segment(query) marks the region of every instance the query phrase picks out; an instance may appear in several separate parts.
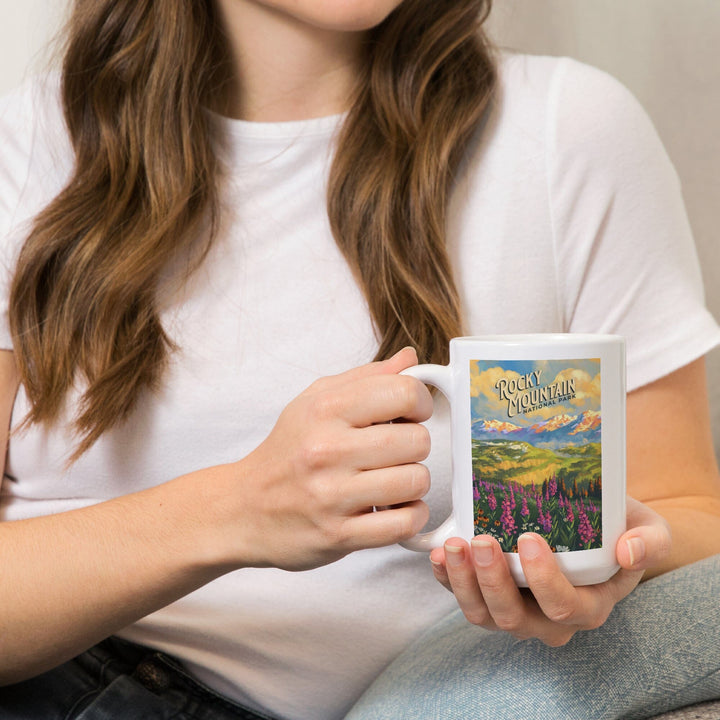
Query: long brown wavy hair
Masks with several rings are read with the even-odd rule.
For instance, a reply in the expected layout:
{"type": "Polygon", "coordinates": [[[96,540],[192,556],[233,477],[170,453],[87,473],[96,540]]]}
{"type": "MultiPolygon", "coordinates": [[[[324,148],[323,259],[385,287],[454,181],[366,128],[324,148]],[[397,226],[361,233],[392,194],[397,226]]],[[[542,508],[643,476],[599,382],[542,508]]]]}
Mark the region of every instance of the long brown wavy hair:
{"type": "MultiPolygon", "coordinates": [[[[157,386],[173,344],[161,325],[157,299],[159,281],[169,258],[187,255],[201,259],[212,241],[218,213],[221,180],[213,125],[204,109],[217,105],[226,78],[227,58],[212,0],[74,0],[63,64],[61,92],[65,119],[77,161],[67,187],[39,214],[21,251],[10,294],[10,322],[20,375],[32,407],[26,422],[51,424],[58,417],[68,392],[81,377],[85,388],[75,422],[80,439],[73,459],[88,449],[103,433],[127,417],[142,392],[157,386]],[[198,253],[198,236],[205,238],[198,253]]],[[[490,9],[490,0],[405,0],[384,22],[368,33],[365,68],[338,140],[329,180],[328,211],[333,233],[366,297],[379,341],[378,359],[408,344],[416,346],[422,361],[445,362],[448,339],[461,333],[460,305],[445,245],[447,202],[458,165],[492,95],[496,72],[481,26],[490,9]]]]}

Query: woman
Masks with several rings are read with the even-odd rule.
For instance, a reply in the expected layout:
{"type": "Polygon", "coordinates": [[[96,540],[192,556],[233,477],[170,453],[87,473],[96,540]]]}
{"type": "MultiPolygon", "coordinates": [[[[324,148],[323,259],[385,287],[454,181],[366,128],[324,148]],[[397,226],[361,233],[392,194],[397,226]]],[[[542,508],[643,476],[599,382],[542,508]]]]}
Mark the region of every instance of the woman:
{"type": "MultiPolygon", "coordinates": [[[[673,173],[646,118],[621,87],[602,74],[567,61],[491,56],[477,29],[489,8],[483,1],[357,0],[337,4],[320,0],[76,0],[59,88],[50,79],[8,100],[3,107],[3,227],[7,313],[1,362],[3,427],[11,426],[2,501],[2,717],[214,717],[341,718],[393,657],[456,607],[495,638],[539,638],[522,647],[563,647],[580,630],[598,627],[641,580],[720,552],[720,490],[709,436],[702,357],[720,338],[697,290],[698,269],[673,173]],[[456,538],[425,560],[395,545],[425,525],[429,502],[439,515],[447,486],[442,439],[427,462],[432,398],[421,384],[398,373],[418,360],[444,362],[448,339],[457,334],[560,331],[618,332],[629,337],[629,491],[628,531],[617,545],[620,573],[603,585],[575,590],[563,580],[545,543],[529,534],[520,549],[532,593],[518,592],[497,547],[484,559],[456,538]]],[[[422,709],[403,703],[410,717],[448,717],[456,699],[421,692],[424,678],[405,684],[422,709]]],[[[483,688],[468,700],[477,717],[517,717],[510,694],[504,712],[483,688]]],[[[403,716],[376,688],[355,711],[363,716],[403,716]]],[[[493,642],[464,624],[454,635],[475,640],[460,666],[493,642]]],[[[611,622],[588,637],[585,655],[604,660],[595,643],[611,622]]],[[[630,620],[653,606],[643,585],[630,620]]],[[[687,682],[711,697],[700,668],[687,682]]],[[[717,564],[692,571],[717,579],[717,564]]]]}

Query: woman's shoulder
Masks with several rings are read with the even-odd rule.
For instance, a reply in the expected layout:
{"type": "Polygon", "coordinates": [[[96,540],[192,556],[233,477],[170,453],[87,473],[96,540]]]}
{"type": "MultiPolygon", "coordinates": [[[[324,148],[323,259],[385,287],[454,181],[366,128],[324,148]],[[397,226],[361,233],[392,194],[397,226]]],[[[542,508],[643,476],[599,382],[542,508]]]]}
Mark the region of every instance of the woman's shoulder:
{"type": "Polygon", "coordinates": [[[512,97],[533,97],[538,100],[551,99],[555,93],[567,90],[579,91],[579,100],[600,99],[615,96],[626,101],[633,97],[625,86],[611,74],[597,67],[567,56],[535,55],[516,52],[508,50],[499,50],[496,55],[496,62],[500,88],[512,97]]]}
{"type": "Polygon", "coordinates": [[[649,116],[638,100],[622,82],[604,70],[568,57],[531,55],[500,51],[498,55],[498,106],[504,122],[542,139],[551,154],[579,157],[595,155],[598,161],[609,160],[606,154],[609,150],[614,157],[627,152],[640,156],[647,152],[656,154],[659,146],[657,134],[649,116]]]}

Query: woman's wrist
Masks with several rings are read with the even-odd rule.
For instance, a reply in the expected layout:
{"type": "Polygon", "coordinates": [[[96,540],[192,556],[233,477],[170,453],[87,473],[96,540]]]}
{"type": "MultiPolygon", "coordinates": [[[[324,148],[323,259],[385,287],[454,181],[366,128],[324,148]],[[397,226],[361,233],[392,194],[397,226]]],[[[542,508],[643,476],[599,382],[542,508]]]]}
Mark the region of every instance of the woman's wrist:
{"type": "Polygon", "coordinates": [[[183,528],[181,544],[187,554],[188,570],[214,573],[218,576],[237,569],[258,563],[251,550],[248,522],[242,515],[243,502],[239,496],[246,460],[206,468],[178,478],[170,482],[177,514],[183,528]]]}

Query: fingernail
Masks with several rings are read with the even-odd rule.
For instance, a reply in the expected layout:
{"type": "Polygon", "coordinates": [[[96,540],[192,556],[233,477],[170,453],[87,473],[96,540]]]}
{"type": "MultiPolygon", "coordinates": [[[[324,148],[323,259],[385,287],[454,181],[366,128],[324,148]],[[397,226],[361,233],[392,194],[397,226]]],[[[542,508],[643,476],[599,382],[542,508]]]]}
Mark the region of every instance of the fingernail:
{"type": "Polygon", "coordinates": [[[482,539],[473,539],[471,542],[473,557],[476,564],[481,567],[486,567],[492,564],[494,554],[492,544],[490,541],[482,539]]]}
{"type": "Polygon", "coordinates": [[[448,564],[454,566],[458,566],[462,564],[464,560],[464,551],[463,547],[454,546],[450,545],[445,545],[446,558],[448,564]]]}
{"type": "Polygon", "coordinates": [[[542,549],[540,545],[535,538],[529,535],[523,534],[518,539],[518,547],[524,558],[532,560],[540,556],[542,549]]]}
{"type": "Polygon", "coordinates": [[[626,545],[630,558],[630,565],[633,566],[639,563],[644,559],[646,551],[644,541],[639,537],[634,537],[626,540],[626,545]]]}

